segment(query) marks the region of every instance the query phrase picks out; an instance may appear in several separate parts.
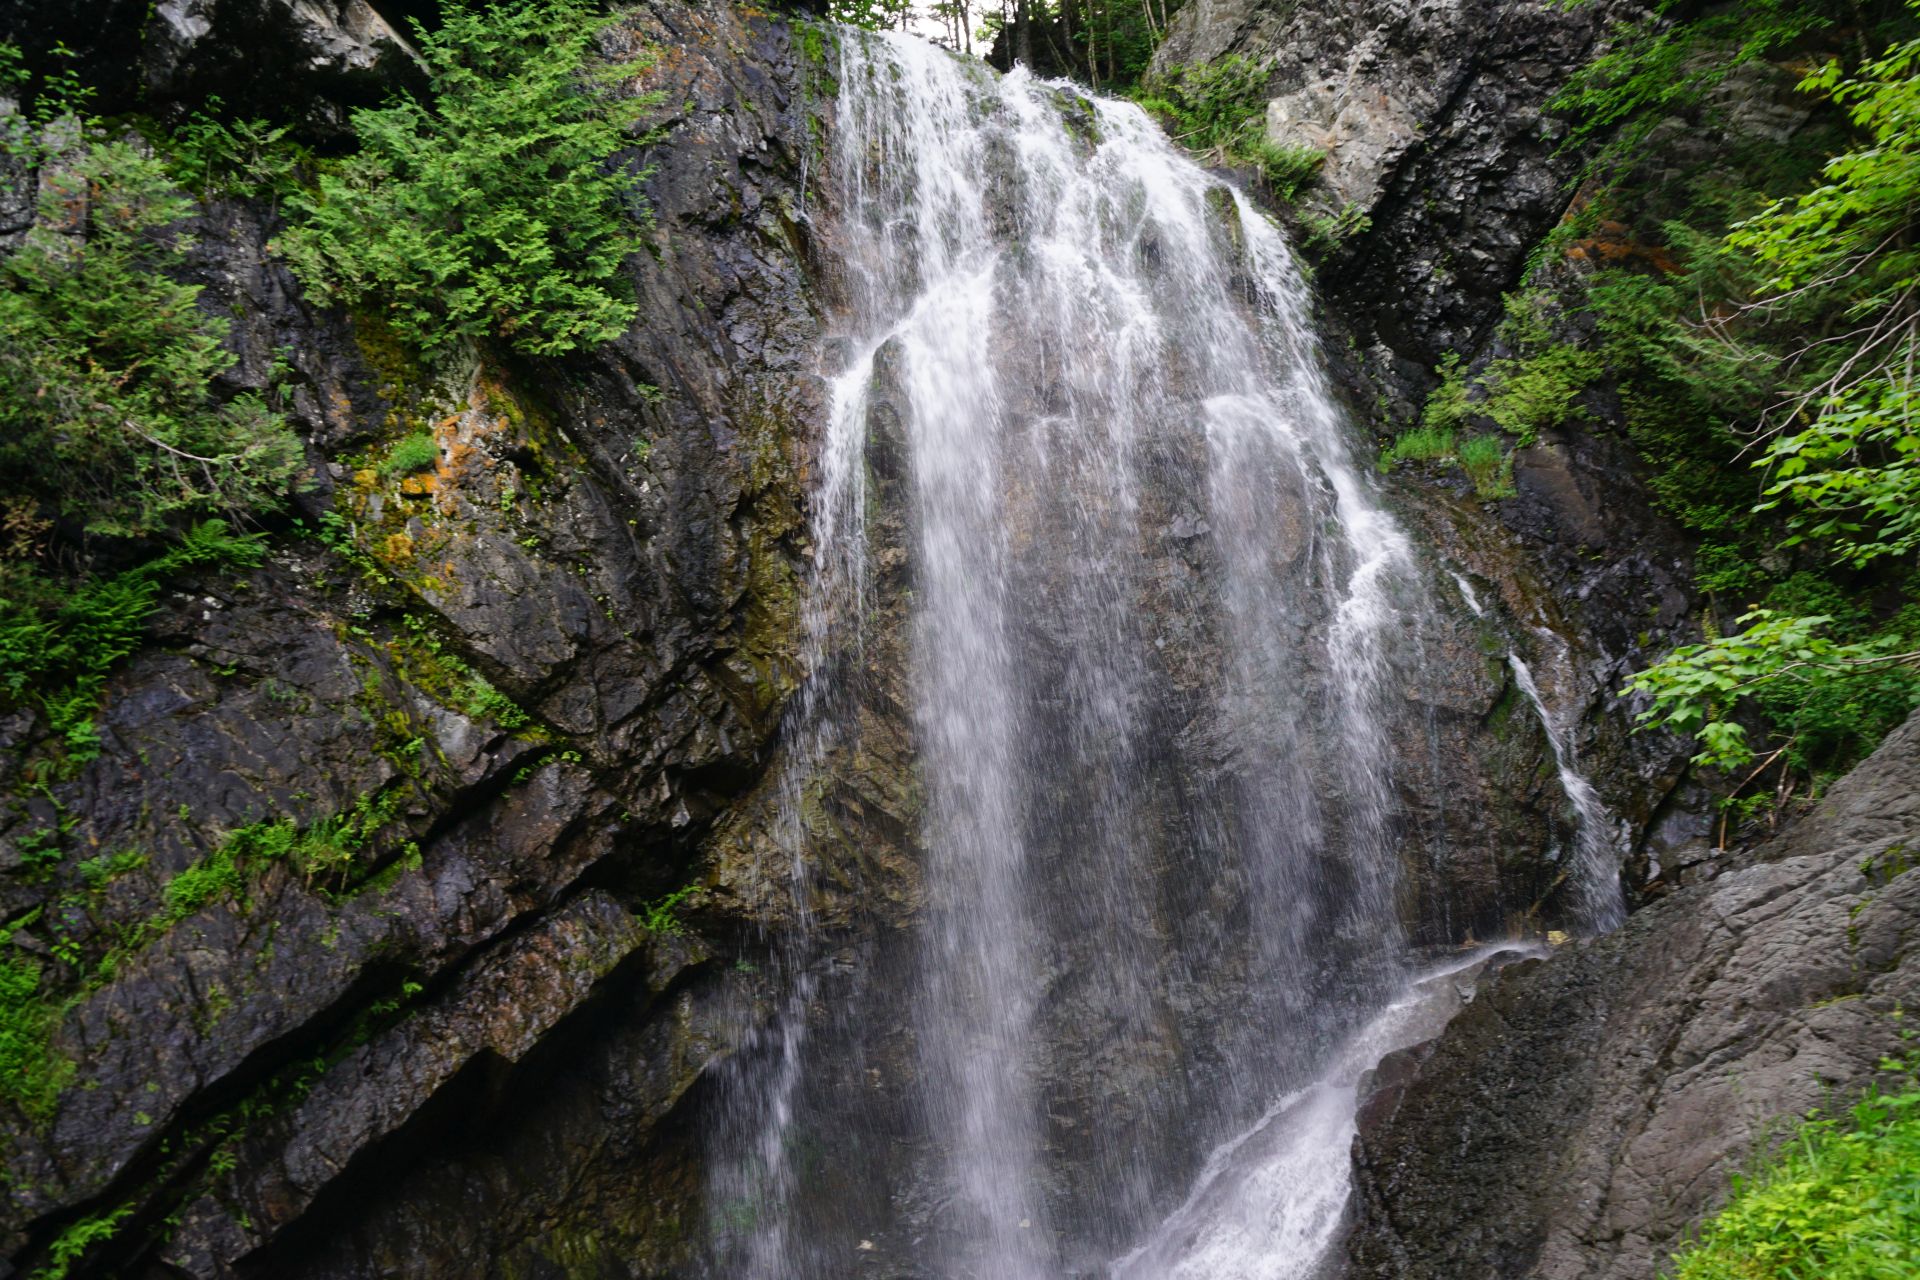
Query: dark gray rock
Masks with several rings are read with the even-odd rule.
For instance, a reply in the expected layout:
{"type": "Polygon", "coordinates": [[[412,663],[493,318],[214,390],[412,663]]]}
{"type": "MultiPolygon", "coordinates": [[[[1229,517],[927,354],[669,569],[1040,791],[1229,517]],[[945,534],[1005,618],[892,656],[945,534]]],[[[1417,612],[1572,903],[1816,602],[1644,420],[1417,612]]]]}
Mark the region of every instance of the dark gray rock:
{"type": "MultiPolygon", "coordinates": [[[[277,389],[313,463],[295,514],[345,520],[324,542],[280,525],[269,564],[250,574],[195,574],[169,586],[145,648],[112,675],[99,719],[105,750],[78,771],[59,770],[31,713],[0,720],[0,909],[10,921],[41,910],[12,944],[42,959],[45,996],[61,1009],[51,1051],[74,1068],[50,1116],[0,1116],[8,1190],[0,1218],[0,1270],[41,1266],[58,1234],[80,1218],[130,1210],[112,1239],[78,1261],[80,1275],[484,1274],[486,1259],[559,1248],[674,1259],[691,1247],[677,1227],[701,1193],[683,1108],[702,1068],[751,1030],[707,941],[641,927],[650,903],[711,876],[717,891],[687,906],[705,936],[731,944],[757,928],[756,901],[727,894],[734,847],[715,825],[759,784],[791,688],[806,458],[825,402],[813,368],[820,284],[801,178],[812,130],[782,22],[663,0],[639,8],[603,38],[611,57],[671,48],[638,79],[666,103],[647,188],[662,252],[632,262],[644,319],[625,340],[563,363],[526,364],[486,351],[459,368],[420,369],[368,315],[314,308],[268,247],[278,225],[273,207],[225,201],[202,210],[190,268],[207,304],[234,313],[232,389],[267,387],[277,352],[293,365],[277,389]],[[308,875],[289,860],[243,867],[242,885],[155,931],[170,882],[250,824],[284,820],[309,829],[374,802],[385,818],[340,871],[308,875]],[[451,1226],[435,1170],[413,1160],[466,1111],[500,1117],[542,1113],[558,1127],[464,1127],[459,1240],[435,1243],[420,1225],[451,1226]],[[401,434],[432,431],[439,464],[410,476],[382,474],[377,462],[401,434]],[[141,854],[109,881],[87,880],[82,861],[141,854]],[[53,838],[58,861],[24,856],[53,838]]],[[[179,29],[142,55],[190,82],[252,12],[301,57],[303,83],[335,105],[352,101],[336,78],[379,72],[379,24],[365,6],[222,2],[155,12],[179,29]]]]}
{"type": "Polygon", "coordinates": [[[1359,1219],[1348,1245],[1350,1276],[1402,1280],[1598,1280],[1652,1275],[1690,1227],[1722,1200],[1743,1158],[1782,1136],[1781,1120],[1855,1095],[1903,1044],[1900,1012],[1920,996],[1920,967],[1910,956],[1920,908],[1920,716],[1892,736],[1791,831],[1759,850],[1757,863],[1650,905],[1617,934],[1504,970],[1442,1035],[1394,1067],[1402,1082],[1373,1102],[1355,1149],[1359,1219]]]}

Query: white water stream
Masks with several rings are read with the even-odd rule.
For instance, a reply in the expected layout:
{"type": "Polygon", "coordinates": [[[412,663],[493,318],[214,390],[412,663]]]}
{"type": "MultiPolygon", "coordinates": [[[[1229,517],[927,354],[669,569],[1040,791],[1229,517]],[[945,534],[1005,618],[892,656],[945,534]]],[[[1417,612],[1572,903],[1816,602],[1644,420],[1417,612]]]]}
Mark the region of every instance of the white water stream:
{"type": "Polygon", "coordinates": [[[1001,78],[908,36],[844,34],[829,174],[835,242],[847,275],[831,420],[815,480],[805,658],[814,675],[789,718],[780,845],[790,855],[796,936],[755,1079],[740,1090],[713,1177],[715,1276],[792,1280],[871,1274],[1034,1280],[1071,1275],[1308,1280],[1340,1224],[1360,1074],[1458,1003],[1446,974],[1409,977],[1398,916],[1392,714],[1418,655],[1408,637],[1427,608],[1409,542],[1352,461],[1307,320],[1308,294],[1282,235],[1239,191],[1198,167],[1139,109],[1017,71],[1001,78]],[[802,1100],[826,1002],[807,943],[815,874],[802,814],[808,783],[856,733],[856,713],[833,675],[864,640],[877,447],[904,452],[898,483],[911,584],[910,665],[924,899],[913,944],[858,1008],[833,1010],[833,1033],[895,1027],[866,1080],[906,1100],[879,1138],[809,1129],[802,1100]],[[871,1203],[823,1192],[808,1166],[899,1164],[871,1203]]]}
{"type": "Polygon", "coordinates": [[[1575,841],[1568,867],[1577,916],[1585,932],[1596,934],[1613,930],[1624,920],[1626,912],[1613,833],[1616,822],[1578,765],[1569,735],[1546,705],[1529,665],[1516,653],[1509,653],[1508,661],[1518,687],[1529,700],[1548,739],[1554,757],[1561,786],[1576,816],[1575,841]]]}

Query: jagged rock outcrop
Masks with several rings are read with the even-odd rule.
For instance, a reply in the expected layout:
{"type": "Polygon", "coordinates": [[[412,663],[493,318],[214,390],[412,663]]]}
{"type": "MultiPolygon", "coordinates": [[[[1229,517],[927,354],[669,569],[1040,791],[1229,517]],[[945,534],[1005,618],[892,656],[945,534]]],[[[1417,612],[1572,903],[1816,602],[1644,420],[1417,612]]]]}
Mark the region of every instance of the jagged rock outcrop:
{"type": "Polygon", "coordinates": [[[10,6],[0,21],[0,41],[22,49],[29,66],[51,66],[56,48],[78,79],[95,93],[93,108],[110,112],[141,109],[166,116],[199,107],[213,94],[220,98],[219,116],[265,116],[295,123],[308,142],[331,143],[342,138],[351,108],[376,103],[395,85],[419,82],[419,69],[409,41],[408,18],[432,15],[432,5],[406,0],[162,0],[150,4],[124,0],[34,0],[10,6]]]}
{"type": "Polygon", "coordinates": [[[1546,111],[1547,104],[1613,25],[1644,11],[1629,0],[1568,7],[1541,0],[1361,0],[1336,6],[1302,5],[1275,0],[1194,0],[1178,14],[1154,62],[1155,69],[1240,56],[1268,69],[1267,134],[1276,143],[1319,147],[1327,153],[1317,204],[1331,212],[1348,206],[1365,229],[1345,239],[1320,272],[1322,297],[1361,350],[1369,379],[1404,412],[1423,398],[1441,354],[1475,349],[1499,318],[1501,294],[1517,282],[1529,251],[1567,208],[1581,157],[1563,152],[1564,125],[1546,111]]]}
{"type": "Polygon", "coordinates": [[[1789,832],[1756,851],[1754,864],[1676,893],[1640,912],[1618,933],[1503,970],[1438,1039],[1385,1064],[1355,1147],[1359,1216],[1349,1243],[1350,1277],[1402,1280],[1625,1280],[1652,1275],[1690,1227],[1721,1200],[1745,1157],[1783,1135],[1778,1120],[1857,1095],[1885,1056],[1904,1053],[1902,1013],[1920,997],[1920,965],[1911,954],[1920,905],[1920,717],[1913,718],[1789,832]]]}
{"type": "MultiPolygon", "coordinates": [[[[537,368],[484,352],[457,367],[420,368],[370,315],[316,309],[266,247],[277,227],[271,206],[218,201],[201,214],[191,267],[208,303],[234,311],[232,389],[275,386],[309,449],[313,479],[259,571],[185,577],[165,595],[147,647],[113,674],[102,706],[100,757],[71,772],[50,768],[32,715],[0,724],[0,912],[15,926],[5,944],[41,963],[58,1009],[50,1062],[74,1064],[44,1115],[8,1115],[0,1253],[30,1271],[74,1223],[112,1220],[76,1275],[484,1274],[488,1259],[678,1249],[689,1162],[648,1173],[670,1141],[655,1139],[707,1062],[743,1032],[735,988],[769,981],[727,969],[658,902],[740,852],[707,848],[716,818],[760,781],[794,670],[806,453],[819,436],[818,271],[803,176],[812,139],[806,61],[774,17],[665,0],[640,6],[602,39],[611,57],[637,59],[636,91],[662,90],[648,193],[661,251],[633,262],[645,323],[595,354],[537,368]],[[334,843],[341,871],[303,877],[287,859],[242,864],[242,887],[194,901],[167,886],[274,821],[334,843]],[[431,470],[382,468],[396,438],[425,431],[437,446],[431,470]]],[[[254,38],[255,18],[298,57],[281,68],[286,92],[338,104],[339,75],[385,74],[362,56],[387,28],[371,7],[346,5],[159,5],[141,66],[183,94],[254,38]]],[[[719,938],[752,931],[719,893],[703,922],[719,938]]]]}

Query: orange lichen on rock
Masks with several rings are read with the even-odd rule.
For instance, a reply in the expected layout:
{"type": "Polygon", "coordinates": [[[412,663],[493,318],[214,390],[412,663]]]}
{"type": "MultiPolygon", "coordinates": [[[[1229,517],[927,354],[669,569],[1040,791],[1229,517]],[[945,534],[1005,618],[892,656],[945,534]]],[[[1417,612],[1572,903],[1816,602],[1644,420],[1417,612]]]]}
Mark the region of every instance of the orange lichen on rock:
{"type": "Polygon", "coordinates": [[[1632,262],[1642,262],[1663,274],[1671,274],[1680,268],[1666,246],[1649,244],[1633,239],[1625,223],[1602,219],[1593,235],[1575,241],[1565,250],[1568,260],[1617,265],[1632,262]]]}

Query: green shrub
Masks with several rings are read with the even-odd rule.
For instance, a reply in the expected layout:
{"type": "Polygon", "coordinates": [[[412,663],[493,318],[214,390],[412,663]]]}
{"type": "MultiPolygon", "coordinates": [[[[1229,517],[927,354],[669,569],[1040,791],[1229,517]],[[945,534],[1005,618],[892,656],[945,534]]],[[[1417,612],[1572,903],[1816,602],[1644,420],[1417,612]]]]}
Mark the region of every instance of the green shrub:
{"type": "Polygon", "coordinates": [[[626,133],[658,96],[620,99],[609,85],[615,69],[588,66],[595,35],[612,23],[585,0],[509,0],[490,8],[459,0],[445,6],[439,31],[416,30],[432,91],[425,101],[406,99],[353,115],[361,150],[321,176],[317,193],[292,200],[298,219],[278,244],[307,288],[330,302],[379,304],[401,337],[431,354],[461,340],[494,335],[527,354],[554,354],[617,338],[638,313],[622,264],[640,245],[638,175],[615,156],[634,141],[626,133]]]}
{"type": "Polygon", "coordinates": [[[1910,1082],[1896,1093],[1873,1089],[1843,1117],[1812,1116],[1801,1124],[1773,1157],[1737,1183],[1730,1203],[1704,1225],[1696,1242],[1676,1255],[1668,1275],[1678,1280],[1907,1280],[1920,1271],[1920,1091],[1910,1082]]]}
{"type": "Polygon", "coordinates": [[[1175,141],[1197,151],[1232,152],[1250,142],[1264,118],[1268,72],[1264,66],[1239,55],[1229,55],[1209,64],[1171,67],[1165,74],[1143,80],[1135,100],[1166,123],[1175,141]]]}
{"type": "Polygon", "coordinates": [[[1603,371],[1600,353],[1561,343],[1553,343],[1530,357],[1495,360],[1482,376],[1490,391],[1478,409],[1525,447],[1535,441],[1539,432],[1583,415],[1577,401],[1603,371]]]}
{"type": "Polygon", "coordinates": [[[192,209],[157,161],[129,142],[104,139],[90,132],[41,172],[40,215],[23,244],[0,265],[0,495],[70,519],[87,533],[139,538],[165,536],[189,519],[250,513],[277,508],[302,460],[300,445],[281,417],[256,394],[221,399],[212,383],[236,361],[224,346],[229,322],[199,305],[200,288],[171,278],[184,262],[184,241],[179,228],[192,209]]]}
{"type": "Polygon", "coordinates": [[[159,137],[157,143],[175,180],[203,202],[217,195],[235,198],[285,197],[297,189],[300,169],[312,160],[306,150],[288,137],[290,126],[275,126],[262,119],[222,119],[223,102],[218,95],[209,95],[201,109],[191,113],[183,123],[159,137]]]}
{"type": "Polygon", "coordinates": [[[404,437],[394,445],[379,468],[382,473],[390,476],[408,474],[432,467],[438,462],[439,454],[437,443],[431,433],[422,431],[404,437]]]}
{"type": "Polygon", "coordinates": [[[98,740],[92,721],[105,680],[115,666],[138,647],[156,604],[161,582],[189,568],[202,565],[258,566],[267,554],[260,535],[234,535],[217,519],[191,527],[175,547],[141,566],[112,576],[66,583],[27,565],[0,562],[0,703],[36,702],[46,715],[51,731],[64,742],[69,760],[83,761],[98,753],[98,740]]]}
{"type": "Polygon", "coordinates": [[[1468,397],[1465,373],[1458,352],[1447,352],[1436,370],[1441,379],[1439,385],[1430,393],[1423,410],[1422,422],[1424,426],[1437,431],[1452,432],[1464,425],[1472,410],[1468,397]]]}
{"type": "Polygon", "coordinates": [[[1308,146],[1285,146],[1265,137],[1268,68],[1238,55],[1229,55],[1210,64],[1171,67],[1165,74],[1142,80],[1134,100],[1163,122],[1174,140],[1197,152],[1210,153],[1225,161],[1257,170],[1276,199],[1289,202],[1316,180],[1325,161],[1324,151],[1308,146]]]}
{"type": "Polygon", "coordinates": [[[1258,169],[1274,196],[1283,201],[1290,201],[1317,179],[1326,159],[1325,151],[1309,146],[1283,146],[1260,136],[1246,143],[1241,154],[1258,169]]]}

